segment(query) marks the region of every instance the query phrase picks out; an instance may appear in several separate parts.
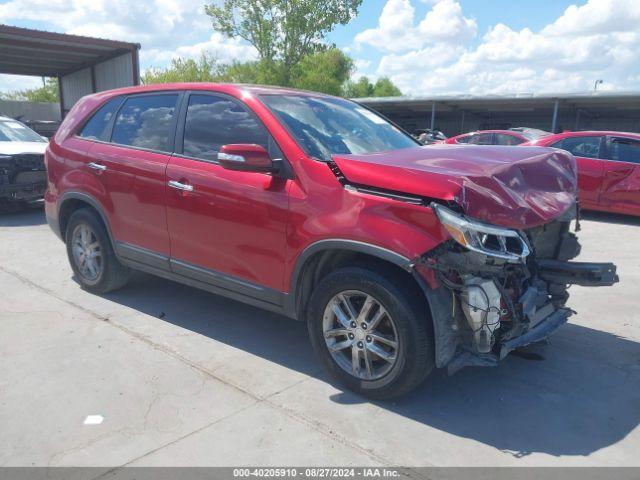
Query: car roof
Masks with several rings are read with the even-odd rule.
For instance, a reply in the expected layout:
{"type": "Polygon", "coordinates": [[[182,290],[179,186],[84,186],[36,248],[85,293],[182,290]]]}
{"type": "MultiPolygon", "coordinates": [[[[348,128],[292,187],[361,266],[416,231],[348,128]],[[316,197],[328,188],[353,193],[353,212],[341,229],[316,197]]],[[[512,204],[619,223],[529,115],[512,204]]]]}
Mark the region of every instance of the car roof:
{"type": "Polygon", "coordinates": [[[239,96],[244,92],[249,92],[255,94],[282,95],[301,95],[321,97],[331,97],[323,93],[275,86],[232,83],[196,82],[181,82],[177,83],[154,84],[120,88],[98,93],[91,95],[97,98],[101,98],[138,93],[148,93],[160,91],[177,91],[191,90],[214,91],[239,96]]]}
{"type": "Polygon", "coordinates": [[[640,140],[640,134],[631,132],[607,131],[588,130],[586,131],[577,131],[563,132],[544,137],[539,140],[550,141],[548,142],[554,141],[565,138],[587,136],[622,136],[635,138],[640,140]]]}
{"type": "Polygon", "coordinates": [[[629,136],[640,137],[640,133],[602,130],[601,131],[595,130],[589,130],[585,131],[575,131],[561,132],[554,135],[558,137],[565,136],[563,137],[578,136],[587,136],[610,135],[622,135],[629,136]]]}
{"type": "Polygon", "coordinates": [[[490,133],[499,133],[506,134],[512,136],[520,137],[524,138],[522,134],[522,132],[510,130],[496,129],[492,130],[480,130],[464,133],[457,136],[462,136],[475,134],[490,133]]]}

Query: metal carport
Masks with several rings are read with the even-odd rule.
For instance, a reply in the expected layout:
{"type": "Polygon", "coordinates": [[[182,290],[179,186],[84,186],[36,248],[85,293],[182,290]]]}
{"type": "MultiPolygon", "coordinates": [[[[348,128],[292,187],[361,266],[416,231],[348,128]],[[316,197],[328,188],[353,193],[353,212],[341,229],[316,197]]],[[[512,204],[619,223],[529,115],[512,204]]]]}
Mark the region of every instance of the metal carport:
{"type": "Polygon", "coordinates": [[[0,73],[5,74],[28,75],[47,77],[57,77],[59,82],[61,115],[64,116],[78,99],[87,94],[115,88],[139,84],[139,44],[103,39],[29,29],[0,24],[0,73]]]}
{"type": "Polygon", "coordinates": [[[492,95],[455,95],[373,98],[362,98],[356,100],[380,112],[410,131],[423,128],[438,128],[448,136],[479,129],[505,128],[522,126],[539,128],[545,130],[615,130],[640,132],[640,91],[594,91],[579,93],[492,95]]]}

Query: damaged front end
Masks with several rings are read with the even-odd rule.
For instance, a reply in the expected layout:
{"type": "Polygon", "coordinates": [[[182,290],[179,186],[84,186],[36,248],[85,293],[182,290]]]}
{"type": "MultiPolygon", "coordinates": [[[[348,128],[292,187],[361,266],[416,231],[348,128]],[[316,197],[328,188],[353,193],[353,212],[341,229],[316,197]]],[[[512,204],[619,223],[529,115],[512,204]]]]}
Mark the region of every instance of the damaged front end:
{"type": "Polygon", "coordinates": [[[440,292],[450,297],[450,301],[440,302],[441,312],[436,318],[436,364],[452,373],[465,366],[495,365],[512,350],[544,339],[566,321],[573,311],[566,307],[569,285],[608,286],[617,282],[616,267],[610,263],[581,263],[568,261],[579,255],[580,247],[577,238],[570,230],[570,223],[576,216],[576,206],[572,206],[561,216],[543,225],[521,230],[502,228],[476,221],[436,203],[430,205],[452,238],[421,257],[416,264],[417,268],[430,268],[441,287],[440,292]],[[445,313],[443,306],[449,307],[445,313]]]}
{"type": "Polygon", "coordinates": [[[44,155],[40,153],[25,153],[8,155],[0,154],[0,202],[34,201],[43,197],[46,187],[46,170],[44,160],[44,155]]]}

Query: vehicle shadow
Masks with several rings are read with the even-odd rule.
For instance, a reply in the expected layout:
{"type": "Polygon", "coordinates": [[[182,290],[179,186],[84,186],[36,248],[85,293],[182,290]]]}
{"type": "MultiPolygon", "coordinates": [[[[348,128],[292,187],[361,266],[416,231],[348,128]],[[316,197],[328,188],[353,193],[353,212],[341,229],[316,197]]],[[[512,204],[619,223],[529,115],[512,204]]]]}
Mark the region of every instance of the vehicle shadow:
{"type": "Polygon", "coordinates": [[[35,226],[45,224],[46,220],[42,204],[33,204],[25,206],[10,204],[1,205],[0,203],[0,227],[14,227],[35,226]]]}
{"type": "Polygon", "coordinates": [[[633,226],[640,226],[640,217],[628,215],[595,211],[581,211],[580,215],[582,220],[610,223],[633,226]]]}
{"type": "MultiPolygon", "coordinates": [[[[568,323],[553,338],[552,343],[543,350],[541,360],[534,362],[511,356],[496,368],[468,368],[451,377],[438,370],[416,391],[396,401],[375,403],[382,408],[450,434],[475,440],[520,457],[536,452],[557,456],[583,456],[617,443],[640,424],[640,344],[612,334],[568,323]]],[[[314,359],[303,323],[172,282],[140,274],[127,289],[104,296],[119,303],[289,368],[328,381],[314,359]]],[[[331,401],[348,404],[368,402],[365,398],[346,391],[332,397],[331,401]]]]}

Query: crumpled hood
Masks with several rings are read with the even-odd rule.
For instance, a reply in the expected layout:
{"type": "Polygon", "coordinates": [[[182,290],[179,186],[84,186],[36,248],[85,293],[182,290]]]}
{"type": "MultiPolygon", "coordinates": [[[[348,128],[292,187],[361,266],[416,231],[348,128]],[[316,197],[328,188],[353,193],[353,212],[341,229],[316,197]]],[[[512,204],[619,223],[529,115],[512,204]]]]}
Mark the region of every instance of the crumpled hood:
{"type": "Polygon", "coordinates": [[[460,205],[468,216],[493,224],[516,229],[529,228],[547,223],[561,215],[574,204],[577,190],[576,163],[572,155],[562,150],[540,147],[479,146],[441,144],[363,155],[334,154],[333,159],[349,183],[359,186],[366,186],[435,199],[454,202],[460,205]]]}

